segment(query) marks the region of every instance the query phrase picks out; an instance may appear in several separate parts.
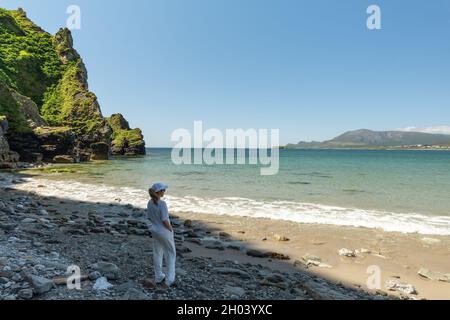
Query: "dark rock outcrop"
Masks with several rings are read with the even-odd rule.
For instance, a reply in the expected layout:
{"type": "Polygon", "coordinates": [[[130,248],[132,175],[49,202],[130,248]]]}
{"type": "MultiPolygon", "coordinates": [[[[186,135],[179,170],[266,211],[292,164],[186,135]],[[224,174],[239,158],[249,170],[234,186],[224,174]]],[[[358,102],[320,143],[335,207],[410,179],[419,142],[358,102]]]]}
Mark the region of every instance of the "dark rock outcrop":
{"type": "Polygon", "coordinates": [[[58,128],[40,127],[34,131],[40,146],[40,153],[42,153],[44,161],[48,162],[52,162],[54,158],[60,155],[74,155],[75,141],[75,134],[70,129],[66,127],[58,128]]]}

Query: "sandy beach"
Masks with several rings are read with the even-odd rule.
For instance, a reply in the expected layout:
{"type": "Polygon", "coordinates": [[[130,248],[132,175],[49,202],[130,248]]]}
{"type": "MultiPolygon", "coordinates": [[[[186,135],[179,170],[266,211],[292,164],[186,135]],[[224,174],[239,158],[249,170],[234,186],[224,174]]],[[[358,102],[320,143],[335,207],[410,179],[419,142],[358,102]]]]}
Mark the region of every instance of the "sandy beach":
{"type": "MultiPolygon", "coordinates": [[[[178,214],[183,218],[201,221],[213,227],[230,233],[233,238],[243,242],[249,247],[263,251],[273,251],[288,255],[291,259],[286,263],[273,262],[277,267],[287,271],[294,272],[299,269],[294,267],[294,262],[309,254],[318,257],[332,268],[311,266],[307,270],[312,273],[334,282],[342,283],[347,286],[367,289],[367,281],[369,277],[368,268],[372,266],[379,266],[381,273],[381,290],[393,295],[397,293],[386,290],[385,283],[390,280],[396,280],[413,285],[418,293],[415,297],[421,299],[450,299],[450,283],[439,281],[432,281],[418,275],[418,271],[423,268],[446,273],[450,272],[450,237],[395,233],[372,229],[349,227],[340,227],[324,225],[312,225],[273,220],[204,215],[191,213],[187,214],[178,214]],[[355,258],[340,256],[338,252],[344,248],[356,250],[366,249],[371,252],[357,254],[355,258]],[[278,241],[279,236],[286,237],[290,241],[278,241]]],[[[229,255],[209,253],[218,260],[229,255]]],[[[247,261],[246,257],[241,257],[243,261],[247,261]]],[[[300,263],[300,268],[305,269],[300,263]]]]}
{"type": "MultiPolygon", "coordinates": [[[[374,229],[305,224],[277,220],[211,215],[183,212],[176,212],[173,217],[180,256],[180,282],[185,276],[187,284],[196,279],[190,277],[189,262],[199,259],[194,265],[207,261],[212,268],[219,268],[216,264],[228,266],[248,266],[244,269],[258,273],[254,278],[263,277],[255,288],[255,283],[229,290],[244,290],[247,298],[269,299],[276,297],[284,299],[365,299],[390,297],[409,299],[450,299],[450,282],[431,280],[417,274],[424,267],[430,276],[443,275],[450,273],[450,237],[443,236],[386,232],[374,229]],[[268,273],[281,274],[292,280],[270,287],[285,293],[276,295],[260,292],[268,273]],[[367,282],[375,265],[381,276],[379,289],[368,290],[367,282]],[[344,248],[349,250],[344,256],[338,252],[344,248]],[[394,288],[388,289],[386,283],[394,283],[394,288]]],[[[74,255],[66,251],[57,253],[76,263],[73,259],[90,260],[79,263],[87,268],[102,256],[114,255],[110,246],[114,241],[138,248],[144,247],[149,259],[128,261],[120,270],[138,268],[139,276],[129,276],[141,281],[152,277],[151,264],[151,240],[142,219],[143,209],[132,205],[115,201],[106,197],[99,202],[81,201],[73,194],[66,194],[62,190],[57,198],[47,180],[36,177],[1,174],[3,209],[1,217],[4,241],[11,245],[10,239],[20,237],[12,231],[18,230],[31,241],[30,250],[36,240],[34,234],[42,233],[36,229],[58,230],[60,243],[73,243],[72,237],[77,237],[77,248],[96,257],[74,255]],[[45,210],[49,216],[41,217],[28,213],[27,202],[26,197],[34,210],[45,210]],[[8,210],[7,199],[12,201],[16,218],[3,212],[8,210]],[[99,244],[100,251],[89,249],[91,241],[99,244]],[[9,227],[13,222],[17,228],[9,227]]],[[[187,296],[160,292],[152,299],[202,298],[202,296],[187,296]]],[[[95,295],[82,298],[112,298],[107,295],[95,295]]],[[[60,294],[59,299],[80,297],[60,294]]],[[[236,283],[228,278],[230,288],[236,288],[236,283]]],[[[218,298],[238,298],[234,295],[214,297],[218,298]]],[[[45,235],[58,234],[53,231],[45,235]]],[[[211,290],[216,290],[210,282],[211,290]]],[[[95,193],[94,185],[91,193],[95,193]]]]}

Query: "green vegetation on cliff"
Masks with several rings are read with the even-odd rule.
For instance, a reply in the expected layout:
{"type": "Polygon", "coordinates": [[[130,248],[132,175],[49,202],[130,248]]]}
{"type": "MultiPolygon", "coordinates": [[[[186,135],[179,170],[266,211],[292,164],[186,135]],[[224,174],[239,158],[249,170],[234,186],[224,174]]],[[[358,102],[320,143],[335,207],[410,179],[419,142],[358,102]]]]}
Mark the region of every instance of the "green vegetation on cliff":
{"type": "Polygon", "coordinates": [[[83,86],[79,79],[81,70],[80,61],[72,61],[68,63],[67,68],[62,78],[57,85],[51,87],[46,93],[44,97],[44,103],[41,109],[41,113],[44,119],[52,126],[69,126],[73,128],[75,132],[80,134],[91,133],[100,127],[104,127],[106,123],[101,114],[97,101],[97,97],[92,93],[87,91],[83,86]]]}
{"type": "Polygon", "coordinates": [[[8,139],[12,149],[18,150],[23,158],[31,159],[41,152],[45,159],[54,159],[54,156],[67,155],[87,159],[99,150],[95,149],[99,142],[107,145],[102,156],[107,157],[112,138],[123,154],[146,153],[141,130],[137,129],[123,128],[115,130],[113,138],[111,127],[103,116],[95,94],[89,91],[87,70],[82,59],[73,46],[72,33],[67,29],[60,29],[54,36],[46,32],[29,20],[23,10],[7,10],[0,8],[0,116],[5,117],[9,124],[8,139]]]}
{"type": "Polygon", "coordinates": [[[141,145],[142,143],[143,136],[142,135],[142,131],[139,129],[132,129],[130,130],[123,130],[116,132],[113,133],[112,140],[112,144],[118,148],[123,148],[127,146],[130,147],[136,147],[141,145]]]}
{"type": "Polygon", "coordinates": [[[8,11],[0,8],[0,81],[12,88],[17,90],[21,94],[31,98],[38,106],[42,104],[44,94],[48,87],[56,83],[60,78],[64,68],[53,45],[53,37],[39,28],[30,21],[22,10],[12,11],[8,11]]]}

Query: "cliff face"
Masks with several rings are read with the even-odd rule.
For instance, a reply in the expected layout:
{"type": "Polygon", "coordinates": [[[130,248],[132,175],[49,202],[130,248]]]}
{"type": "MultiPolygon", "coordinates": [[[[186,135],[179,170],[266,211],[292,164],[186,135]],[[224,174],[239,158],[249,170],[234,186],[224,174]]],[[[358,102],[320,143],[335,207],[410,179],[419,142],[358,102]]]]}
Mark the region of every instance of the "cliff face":
{"type": "MultiPolygon", "coordinates": [[[[82,59],[73,46],[73,39],[69,29],[60,29],[54,37],[44,31],[29,20],[23,10],[9,11],[0,8],[0,116],[5,116],[9,123],[7,138],[11,149],[17,151],[23,161],[35,161],[42,157],[49,162],[60,156],[66,156],[74,161],[82,161],[92,159],[108,159],[113,131],[107,120],[103,116],[96,95],[89,91],[87,71],[82,59]]],[[[142,154],[142,149],[128,148],[123,154],[142,154]]],[[[127,145],[140,145],[133,137],[127,145]]],[[[133,131],[124,128],[124,132],[133,131]]],[[[143,143],[142,133],[139,137],[143,143]]]]}
{"type": "Polygon", "coordinates": [[[19,159],[19,155],[17,153],[10,151],[8,142],[6,139],[5,135],[8,128],[8,123],[5,117],[0,116],[0,169],[8,168],[15,168],[16,164],[17,163],[19,159]]]}

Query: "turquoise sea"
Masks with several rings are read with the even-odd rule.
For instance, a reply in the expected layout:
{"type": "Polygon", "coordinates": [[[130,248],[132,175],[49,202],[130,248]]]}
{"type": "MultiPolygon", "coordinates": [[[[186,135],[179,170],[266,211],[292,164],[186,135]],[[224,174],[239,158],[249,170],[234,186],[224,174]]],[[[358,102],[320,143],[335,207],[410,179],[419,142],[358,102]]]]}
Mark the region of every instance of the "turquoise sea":
{"type": "MultiPolygon", "coordinates": [[[[169,184],[167,200],[172,211],[186,211],[215,214],[225,214],[282,219],[307,223],[319,223],[380,228],[390,231],[417,232],[432,234],[450,234],[450,151],[374,151],[352,150],[280,150],[280,172],[273,176],[261,176],[259,165],[174,165],[171,160],[171,149],[148,149],[148,155],[140,158],[118,158],[113,161],[80,165],[81,171],[72,174],[50,175],[49,179],[72,179],[78,182],[113,187],[117,190],[125,187],[129,190],[136,190],[136,196],[146,196],[145,192],[153,182],[163,182],[169,184]]],[[[125,194],[133,198],[133,192],[125,194]]]]}

